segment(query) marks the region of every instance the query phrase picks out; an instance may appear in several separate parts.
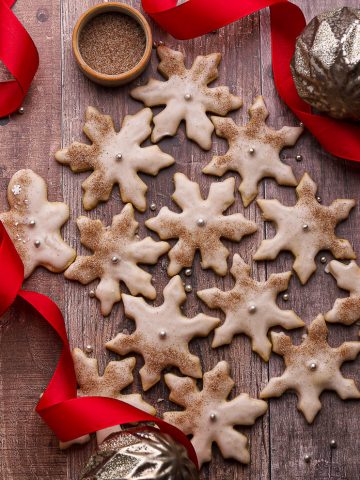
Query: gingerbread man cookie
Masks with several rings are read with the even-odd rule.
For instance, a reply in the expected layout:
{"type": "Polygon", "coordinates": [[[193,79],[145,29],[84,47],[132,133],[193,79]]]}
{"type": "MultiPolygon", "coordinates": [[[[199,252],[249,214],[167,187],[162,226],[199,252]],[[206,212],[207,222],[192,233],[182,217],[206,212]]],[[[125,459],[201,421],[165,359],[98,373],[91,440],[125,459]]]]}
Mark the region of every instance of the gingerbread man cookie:
{"type": "Polygon", "coordinates": [[[0,213],[0,218],[13,242],[24,265],[24,274],[25,278],[29,277],[36,267],[42,266],[53,272],[62,272],[73,262],[77,253],[62,239],[60,229],[69,218],[69,207],[63,202],[49,202],[47,196],[47,187],[45,181],[30,169],[24,169],[15,173],[9,183],[7,195],[10,211],[0,213]]]}
{"type": "MultiPolygon", "coordinates": [[[[123,401],[152,415],[156,414],[156,409],[143,400],[141,394],[123,394],[120,392],[133,382],[133,371],[137,360],[133,357],[127,358],[120,361],[113,361],[109,362],[104,371],[103,375],[99,375],[99,369],[97,359],[88,357],[80,348],[75,348],[72,353],[76,376],[79,388],[77,392],[77,397],[90,396],[96,396],[112,398],[123,401]]],[[[120,430],[120,427],[116,426],[96,432],[98,445],[111,432],[120,430]]],[[[75,443],[84,443],[90,440],[90,436],[86,435],[72,441],[59,443],[62,449],[67,448],[75,443]]]]}
{"type": "Polygon", "coordinates": [[[353,199],[337,199],[329,206],[321,205],[315,197],[317,186],[306,172],[296,189],[298,200],[294,206],[290,207],[282,205],[278,200],[256,200],[263,213],[264,221],[273,221],[277,227],[277,232],[275,238],[263,240],[254,256],[254,260],[274,260],[282,250],[291,251],[295,257],[293,268],[297,274],[302,284],[305,284],[316,269],[315,257],[320,250],[330,250],[337,259],[353,259],[357,257],[348,240],[338,238],[335,233],[335,228],[340,221],[345,220],[356,203],[353,199]]]}
{"type": "Polygon", "coordinates": [[[173,157],[161,151],[159,146],[139,147],[149,136],[151,132],[152,111],[148,108],[144,109],[133,115],[125,115],[120,132],[116,132],[111,116],[103,115],[93,107],[88,107],[86,111],[86,121],[83,130],[87,137],[92,141],[91,145],[75,142],[69,147],[56,152],[55,157],[60,163],[69,165],[74,172],[95,171],[81,184],[84,191],[83,203],[85,210],[94,209],[100,201],[108,201],[114,184],[119,184],[121,198],[124,203],[130,202],[140,211],[146,211],[146,200],[145,195],[148,188],[136,173],[141,172],[156,176],[160,170],[174,163],[173,157]]]}
{"type": "Polygon", "coordinates": [[[224,324],[215,329],[214,339],[212,344],[213,348],[231,343],[234,334],[243,333],[251,338],[253,351],[257,352],[265,361],[269,360],[272,347],[267,335],[268,331],[271,327],[279,325],[287,329],[296,328],[304,326],[304,322],[291,310],[281,310],[276,303],[277,295],[282,291],[286,290],[291,276],[291,272],[272,274],[266,282],[259,282],[250,277],[251,269],[242,259],[239,255],[235,254],[233,258],[233,264],[230,271],[235,280],[235,285],[232,290],[224,292],[216,288],[207,289],[196,293],[210,308],[220,308],[226,315],[224,324]]]}
{"type": "Polygon", "coordinates": [[[101,313],[105,316],[111,313],[113,305],[121,299],[121,295],[119,283],[121,281],[125,283],[132,295],[140,294],[150,299],[156,299],[156,292],[151,283],[151,275],[138,267],[138,263],[145,264],[155,264],[160,256],[167,252],[171,246],[165,242],[157,242],[148,237],[141,240],[136,235],[138,224],[134,217],[134,210],[131,204],[127,204],[119,215],[114,215],[111,226],[105,227],[100,220],[92,220],[84,216],[79,217],[77,223],[81,236],[81,243],[94,253],[90,256],[78,256],[76,260],[65,272],[65,278],[87,284],[99,278],[100,282],[93,294],[101,301],[101,313]]]}
{"type": "Polygon", "coordinates": [[[212,456],[211,447],[214,442],[218,445],[224,458],[232,458],[246,465],[250,460],[250,455],[247,446],[247,437],[233,428],[237,425],[253,425],[258,417],[264,414],[267,409],[267,403],[261,400],[250,398],[248,394],[243,393],[231,400],[226,400],[235,384],[229,375],[230,371],[229,365],[224,361],[220,361],[212,370],[205,373],[203,379],[203,390],[199,390],[194,379],[187,377],[179,377],[170,373],[165,375],[165,381],[170,390],[170,400],[185,408],[180,412],[165,412],[164,417],[165,421],[174,425],[188,435],[192,435],[191,441],[195,449],[200,466],[204,463],[210,461],[212,456]]]}
{"type": "Polygon", "coordinates": [[[185,318],[179,306],[186,301],[186,294],[180,276],[173,277],[163,291],[164,303],[158,307],[153,307],[147,304],[144,299],[123,294],[123,299],[126,316],[134,320],[137,328],[131,335],[119,334],[106,344],[107,348],[121,355],[131,352],[136,352],[143,356],[145,363],[140,372],[143,389],[148,390],[160,380],[162,371],[169,366],[176,366],[183,374],[197,378],[201,378],[202,372],[199,358],[189,352],[188,343],[196,336],[207,336],[219,323],[218,319],[200,313],[192,319],[185,318]]]}
{"type": "Polygon", "coordinates": [[[174,177],[175,185],[175,191],[172,198],[181,209],[182,213],[171,212],[167,207],[163,207],[157,216],[145,222],[146,226],[158,233],[161,239],[178,238],[178,242],[169,252],[170,263],[167,272],[171,276],[178,274],[181,269],[192,265],[196,250],[200,250],[201,258],[201,266],[205,269],[210,268],[220,275],[225,275],[228,268],[227,264],[228,250],[222,243],[220,238],[225,238],[235,241],[240,241],[243,236],[253,233],[257,230],[256,224],[248,220],[240,213],[224,216],[223,212],[234,202],[234,193],[235,181],[232,177],[224,181],[211,184],[208,197],[205,201],[201,195],[199,185],[191,181],[184,175],[177,172],[174,177]]]}
{"type": "Polygon", "coordinates": [[[280,397],[286,390],[295,390],[298,396],[298,408],[304,415],[308,423],[312,423],[315,417],[321,408],[320,395],[325,390],[335,390],[341,399],[360,398],[360,392],[356,387],[354,381],[343,377],[340,368],[345,361],[354,360],[360,351],[360,342],[345,342],[337,348],[331,348],[327,341],[328,331],[323,315],[318,315],[308,328],[308,334],[300,345],[293,345],[290,337],[282,333],[271,332],[271,336],[274,352],[284,357],[286,368],[282,376],[273,378],[263,390],[260,395],[261,398],[280,397]]]}
{"type": "Polygon", "coordinates": [[[165,46],[158,46],[157,51],[160,61],[157,69],[168,81],[162,81],[150,79],[147,85],[138,87],[131,91],[132,97],[143,102],[147,106],[166,105],[165,109],[154,117],[154,128],[151,139],[155,143],[165,136],[175,136],[181,121],[184,120],[186,124],[186,135],[205,150],[211,149],[211,136],[215,127],[205,113],[210,112],[224,116],[230,111],[241,107],[243,101],[238,97],[230,94],[228,87],[223,86],[211,88],[207,86],[218,77],[217,67],[221,59],[221,53],[215,53],[205,56],[197,56],[190,70],[186,69],[184,62],[184,56],[181,52],[172,50],[165,46]]]}
{"type": "Polygon", "coordinates": [[[302,127],[290,127],[286,126],[277,131],[270,128],[265,123],[269,113],[262,97],[258,96],[249,110],[250,120],[246,126],[237,126],[231,118],[211,117],[212,122],[214,123],[217,135],[228,140],[229,150],[223,155],[213,157],[212,161],[203,169],[203,173],[222,176],[228,171],[235,171],[240,175],[242,180],[239,188],[244,206],[247,207],[256,197],[258,193],[258,184],[264,177],[273,177],[279,185],[296,186],[297,181],[292,171],[291,167],[282,163],[279,156],[282,149],[287,146],[293,146],[303,131],[302,127]]]}
{"type": "Polygon", "coordinates": [[[348,264],[344,264],[333,259],[326,268],[326,271],[332,274],[336,280],[338,287],[350,292],[350,297],[336,299],[333,307],[325,316],[325,320],[332,323],[337,322],[347,325],[351,325],[352,324],[360,319],[360,269],[356,262],[352,261],[348,264]]]}

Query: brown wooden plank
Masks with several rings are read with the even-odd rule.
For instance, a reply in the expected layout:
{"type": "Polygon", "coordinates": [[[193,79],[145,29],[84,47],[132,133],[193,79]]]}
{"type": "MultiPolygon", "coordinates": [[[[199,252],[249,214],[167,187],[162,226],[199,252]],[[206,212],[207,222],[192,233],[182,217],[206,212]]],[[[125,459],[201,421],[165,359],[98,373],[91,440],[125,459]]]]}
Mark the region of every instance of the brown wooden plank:
{"type": "MultiPolygon", "coordinates": [[[[342,402],[334,393],[324,393],[321,398],[323,408],[312,425],[308,426],[303,416],[296,410],[296,396],[291,392],[276,400],[270,400],[270,419],[271,479],[357,479],[359,475],[358,449],[359,439],[359,421],[360,403],[355,401],[342,402]],[[330,448],[330,439],[336,439],[339,448],[334,450],[330,448]],[[304,454],[312,455],[310,463],[304,461],[304,454]]],[[[330,204],[335,198],[352,198],[359,199],[359,169],[354,165],[334,158],[323,151],[316,141],[307,133],[301,139],[295,149],[285,152],[286,162],[294,167],[295,175],[299,179],[306,170],[317,183],[324,204],[330,204]],[[297,163],[294,157],[296,153],[301,153],[304,158],[303,162],[297,163]]],[[[324,272],[324,265],[320,263],[321,254],[317,256],[318,271],[303,288],[296,277],[292,279],[289,291],[290,297],[289,303],[308,325],[318,313],[328,311],[337,297],[345,295],[336,286],[334,279],[324,272]]],[[[271,114],[270,123],[280,128],[283,124],[296,125],[297,121],[279,99],[274,87],[271,74],[268,13],[263,12],[261,17],[263,90],[271,114]]],[[[350,241],[358,253],[359,250],[359,226],[358,222],[359,206],[356,206],[349,219],[338,228],[339,234],[350,241]]],[[[266,198],[276,198],[288,205],[294,204],[295,199],[294,189],[280,187],[271,181],[266,181],[266,198]]],[[[346,340],[357,340],[358,327],[330,326],[330,343],[335,346],[346,340]]],[[[303,7],[308,21],[315,15],[328,9],[339,6],[335,0],[323,0],[316,2],[294,2],[303,7]]],[[[291,268],[293,260],[291,254],[283,254],[274,262],[268,262],[267,273],[285,271],[291,268]]],[[[283,370],[283,361],[274,354],[270,362],[270,377],[279,375],[283,370]]],[[[344,366],[343,371],[347,376],[359,380],[359,361],[344,366]]],[[[269,225],[266,230],[266,237],[273,237],[273,228],[269,225]]],[[[292,335],[299,343],[303,331],[292,335]]],[[[346,4],[350,6],[358,6],[358,2],[354,0],[346,4]]],[[[324,255],[330,260],[332,255],[328,252],[324,255]]]]}
{"type": "MultiPolygon", "coordinates": [[[[66,480],[66,457],[58,451],[58,442],[34,410],[40,394],[46,386],[56,364],[59,352],[56,338],[42,320],[25,310],[23,305],[17,304],[0,322],[0,441],[1,449],[0,478],[21,480],[53,478],[59,480],[66,480]]],[[[61,168],[52,161],[51,157],[55,144],[61,133],[60,115],[61,101],[61,51],[59,18],[60,14],[60,1],[46,2],[46,6],[39,0],[28,2],[19,1],[13,9],[31,34],[39,50],[41,62],[39,70],[24,105],[25,115],[13,114],[10,119],[0,119],[1,150],[0,155],[0,210],[7,209],[6,192],[8,181],[15,172],[22,168],[32,168],[49,182],[49,199],[61,201],[61,168]]],[[[28,288],[50,295],[62,309],[64,304],[63,277],[40,269],[25,283],[28,288]]]]}

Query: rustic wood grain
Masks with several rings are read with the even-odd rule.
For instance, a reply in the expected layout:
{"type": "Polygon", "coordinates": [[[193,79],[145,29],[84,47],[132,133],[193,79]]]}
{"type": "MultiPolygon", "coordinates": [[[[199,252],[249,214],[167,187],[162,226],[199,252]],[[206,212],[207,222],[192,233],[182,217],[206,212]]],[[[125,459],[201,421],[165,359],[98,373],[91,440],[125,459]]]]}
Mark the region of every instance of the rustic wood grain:
{"type": "MultiPolygon", "coordinates": [[[[41,67],[25,104],[26,114],[0,120],[1,155],[0,166],[0,207],[6,207],[6,187],[11,174],[25,166],[32,168],[49,180],[50,199],[55,200],[62,196],[71,208],[71,220],[64,229],[64,236],[79,253],[85,253],[79,242],[75,219],[84,212],[81,200],[81,184],[87,174],[74,174],[54,161],[53,155],[57,148],[68,145],[74,140],[86,140],[81,133],[85,108],[90,104],[113,116],[117,128],[126,114],[135,112],[143,106],[128,97],[129,86],[111,90],[94,85],[79,72],[72,58],[70,42],[73,27],[80,14],[96,1],[53,0],[49,5],[33,0],[29,2],[17,2],[16,11],[31,33],[40,51],[41,67]]],[[[1,322],[0,337],[0,441],[1,448],[0,478],[15,480],[35,479],[76,480],[94,444],[63,453],[58,450],[56,440],[33,411],[37,399],[47,382],[56,363],[55,339],[39,318],[29,323],[30,316],[19,303],[1,322]]],[[[308,426],[296,409],[295,395],[289,394],[270,402],[269,412],[251,428],[239,428],[249,436],[252,460],[250,466],[245,467],[230,461],[224,461],[215,447],[212,465],[203,467],[202,478],[211,480],[230,479],[236,480],[355,479],[359,477],[358,457],[360,404],[352,401],[342,402],[333,394],[322,395],[323,408],[312,426],[308,426]],[[333,437],[339,445],[331,451],[329,443],[333,437]],[[305,453],[311,454],[311,463],[304,463],[305,453]]],[[[244,99],[244,107],[230,115],[238,122],[247,121],[247,109],[256,95],[263,92],[271,115],[269,121],[272,126],[295,125],[297,121],[279,99],[273,85],[271,70],[268,13],[264,11],[196,40],[179,43],[153,25],[155,39],[184,52],[189,66],[196,55],[220,50],[223,56],[218,84],[225,84],[244,99]]],[[[117,356],[104,351],[103,343],[125,328],[131,332],[135,325],[124,317],[122,305],[118,304],[108,318],[101,317],[98,302],[87,295],[92,285],[85,287],[40,269],[28,282],[28,286],[51,296],[64,312],[71,345],[82,347],[91,343],[102,368],[117,356]]],[[[295,148],[284,152],[285,162],[293,166],[297,177],[307,170],[317,183],[324,203],[343,197],[358,197],[359,170],[356,166],[334,158],[324,152],[309,134],[305,134],[295,148]],[[302,163],[295,162],[295,154],[300,152],[305,157],[302,163]]],[[[204,370],[211,369],[221,358],[229,361],[236,384],[233,395],[245,391],[256,397],[270,377],[282,373],[283,361],[274,355],[268,365],[251,351],[249,339],[238,335],[230,346],[212,350],[206,338],[191,343],[191,350],[200,355],[204,370]]],[[[155,202],[158,210],[165,205],[176,208],[170,199],[173,188],[172,175],[179,170],[198,182],[205,197],[214,177],[202,175],[201,170],[214,153],[224,153],[227,147],[224,141],[214,136],[211,154],[186,139],[182,125],[177,137],[160,142],[161,148],[175,157],[177,163],[154,178],[143,175],[149,187],[148,203],[155,202]]],[[[289,303],[278,300],[283,306],[290,305],[308,323],[321,311],[326,311],[341,293],[319,262],[319,270],[304,288],[294,277],[291,281],[289,303]]],[[[273,236],[272,226],[262,223],[258,209],[254,203],[245,210],[237,193],[236,202],[227,213],[240,212],[260,226],[257,234],[244,239],[239,246],[225,241],[232,254],[238,251],[248,263],[263,238],[273,236]]],[[[200,311],[215,313],[196,299],[196,290],[216,285],[224,290],[232,287],[230,275],[222,279],[200,268],[197,256],[192,277],[183,279],[194,287],[183,310],[191,317],[200,311]]],[[[291,268],[292,256],[283,254],[274,262],[253,264],[254,277],[264,279],[272,273],[291,268]]],[[[110,224],[112,216],[123,208],[115,188],[111,199],[86,215],[110,224]]],[[[276,185],[272,180],[262,182],[260,197],[276,198],[287,204],[295,202],[294,190],[276,185]]],[[[338,231],[359,250],[359,206],[338,231]]],[[[168,391],[161,383],[143,396],[158,408],[159,413],[175,407],[167,401],[168,391]]],[[[167,258],[162,258],[157,266],[150,268],[158,294],[155,304],[163,302],[161,293],[168,280],[166,273],[167,258]]],[[[314,5],[303,0],[296,2],[303,7],[308,18],[339,3],[334,0],[320,0],[314,5]]],[[[331,343],[335,345],[347,339],[356,339],[357,328],[331,326],[331,343]]],[[[151,67],[134,83],[141,85],[151,76],[160,78],[156,71],[157,61],[154,51],[151,67]]],[[[141,236],[149,235],[142,223],[155,214],[149,211],[138,215],[141,236]]],[[[342,369],[350,377],[359,378],[359,361],[342,369]]],[[[140,391],[138,374],[128,391],[140,391]]],[[[292,335],[300,341],[303,330],[292,335]]],[[[126,2],[139,7],[140,2],[135,0],[126,2]]],[[[347,3],[356,6],[356,0],[347,3]]],[[[139,356],[138,367],[143,363],[139,356]]]]}

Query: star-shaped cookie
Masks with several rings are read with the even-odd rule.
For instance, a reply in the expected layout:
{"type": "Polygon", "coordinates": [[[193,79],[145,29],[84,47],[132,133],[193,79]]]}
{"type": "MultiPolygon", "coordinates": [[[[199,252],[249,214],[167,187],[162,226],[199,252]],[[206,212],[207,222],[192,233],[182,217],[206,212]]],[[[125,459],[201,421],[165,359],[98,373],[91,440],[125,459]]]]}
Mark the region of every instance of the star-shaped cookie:
{"type": "Polygon", "coordinates": [[[0,219],[13,242],[24,265],[24,274],[25,278],[29,277],[36,267],[42,266],[53,272],[62,272],[75,260],[76,253],[62,238],[60,230],[62,226],[69,218],[69,207],[63,202],[49,202],[47,196],[47,187],[45,181],[30,169],[23,169],[15,173],[9,183],[7,192],[8,202],[10,207],[9,211],[0,213],[0,219]]]}
{"type": "Polygon", "coordinates": [[[81,184],[84,191],[83,201],[84,209],[89,210],[95,208],[100,201],[108,201],[114,184],[119,184],[121,198],[124,203],[130,202],[140,211],[145,211],[147,186],[136,173],[140,172],[156,176],[160,170],[174,163],[173,157],[161,151],[158,146],[139,147],[149,137],[151,130],[152,113],[149,108],[143,109],[133,115],[125,116],[120,131],[116,133],[111,116],[103,115],[96,109],[88,106],[85,117],[86,121],[83,130],[87,137],[92,141],[91,145],[75,142],[70,147],[57,151],[54,157],[62,164],[69,165],[73,172],[95,171],[81,184]]]}
{"type": "Polygon", "coordinates": [[[306,172],[296,189],[298,200],[296,204],[291,207],[282,205],[278,200],[256,200],[263,213],[264,221],[272,221],[276,224],[277,230],[276,236],[271,239],[263,240],[253,259],[258,260],[274,260],[282,250],[291,251],[295,257],[293,268],[297,274],[302,284],[305,284],[316,269],[315,257],[320,250],[330,250],[337,259],[353,259],[357,257],[348,240],[337,238],[335,231],[337,224],[348,217],[350,211],[356,204],[355,200],[345,199],[337,199],[329,206],[321,205],[315,198],[317,186],[306,172]]]}
{"type": "Polygon", "coordinates": [[[321,408],[320,395],[325,390],[335,390],[341,399],[360,398],[360,393],[353,380],[344,378],[340,370],[341,365],[346,361],[355,359],[360,351],[360,342],[345,342],[337,348],[331,348],[327,341],[328,331],[324,317],[320,313],[308,328],[308,334],[300,345],[293,345],[291,339],[286,334],[270,332],[273,345],[273,351],[284,357],[286,368],[282,376],[273,378],[263,390],[260,395],[261,398],[280,397],[286,390],[295,390],[298,396],[298,408],[304,415],[308,423],[312,423],[315,417],[321,408]]]}
{"type": "Polygon", "coordinates": [[[67,279],[78,281],[85,285],[99,278],[100,282],[95,291],[95,296],[101,301],[101,313],[105,316],[111,313],[113,305],[121,299],[121,295],[119,283],[121,281],[125,283],[132,295],[140,294],[150,299],[156,299],[156,292],[151,283],[151,275],[136,264],[155,264],[160,256],[167,252],[171,246],[165,242],[157,242],[148,237],[141,240],[136,235],[138,224],[134,217],[134,210],[131,204],[127,204],[120,214],[113,216],[112,225],[105,227],[100,220],[92,220],[84,216],[78,218],[77,223],[81,236],[81,243],[94,253],[90,256],[78,256],[75,262],[66,270],[65,275],[67,279]]]}
{"type": "Polygon", "coordinates": [[[165,375],[165,381],[170,390],[170,400],[185,408],[180,412],[165,412],[164,420],[176,426],[187,435],[192,435],[191,441],[195,449],[200,465],[211,460],[212,455],[211,447],[214,442],[218,445],[224,458],[231,458],[246,464],[250,462],[250,455],[247,446],[247,437],[233,428],[237,425],[253,425],[258,417],[264,414],[267,409],[267,403],[261,400],[250,398],[248,394],[243,393],[231,400],[227,399],[235,383],[231,378],[229,365],[224,361],[220,361],[212,370],[205,373],[203,379],[203,390],[199,390],[194,379],[187,377],[179,377],[170,373],[165,375]]]}
{"type": "Polygon", "coordinates": [[[198,291],[196,295],[211,308],[220,308],[226,315],[224,323],[215,330],[212,348],[231,343],[234,334],[243,333],[252,339],[252,350],[256,352],[267,362],[270,356],[272,347],[267,335],[270,328],[278,325],[287,329],[296,328],[304,326],[304,322],[291,310],[281,310],[276,303],[277,295],[282,291],[286,290],[291,276],[291,272],[272,274],[266,282],[258,282],[250,276],[251,269],[237,253],[233,258],[233,264],[230,271],[235,280],[235,284],[232,290],[224,292],[216,288],[198,291]]]}
{"type": "Polygon", "coordinates": [[[234,202],[234,194],[235,180],[230,178],[222,182],[211,183],[208,197],[205,201],[201,195],[199,185],[191,181],[184,175],[177,172],[174,177],[175,185],[175,191],[172,198],[178,206],[182,209],[182,213],[171,212],[167,207],[163,207],[157,216],[145,222],[146,226],[158,233],[161,239],[179,238],[178,242],[169,252],[170,263],[168,269],[168,275],[173,276],[180,272],[183,267],[191,267],[196,250],[200,250],[201,258],[201,266],[205,269],[210,268],[220,275],[225,275],[228,269],[227,264],[228,250],[222,243],[220,238],[225,238],[235,241],[240,241],[243,236],[253,233],[257,230],[256,224],[248,220],[240,213],[224,216],[223,212],[234,202]]]}
{"type": "Polygon", "coordinates": [[[165,46],[158,46],[157,51],[160,61],[157,69],[168,81],[162,81],[150,79],[147,85],[138,87],[131,91],[132,97],[143,102],[147,106],[166,105],[165,109],[154,117],[154,128],[151,139],[155,143],[165,136],[175,136],[181,121],[184,120],[186,124],[186,135],[205,150],[211,149],[211,136],[215,127],[205,113],[210,112],[224,116],[230,111],[241,107],[243,101],[238,97],[230,94],[228,87],[222,86],[211,88],[207,86],[218,77],[217,67],[221,59],[221,53],[214,53],[204,56],[197,56],[190,70],[186,69],[184,62],[184,56],[181,52],[172,50],[165,46]]]}
{"type": "Polygon", "coordinates": [[[269,113],[262,97],[258,96],[249,110],[250,122],[244,126],[238,126],[231,118],[211,117],[217,135],[227,140],[230,148],[224,155],[214,156],[211,162],[203,169],[203,173],[222,176],[228,171],[235,171],[240,175],[242,180],[239,188],[244,206],[247,207],[256,197],[258,193],[258,184],[264,177],[273,177],[279,185],[296,186],[297,181],[292,171],[291,167],[281,162],[279,154],[284,147],[294,145],[303,131],[302,127],[290,127],[286,126],[277,131],[268,127],[265,123],[269,113]]]}
{"type": "MultiPolygon", "coordinates": [[[[120,392],[133,382],[133,371],[137,360],[133,357],[127,358],[120,361],[112,361],[108,363],[103,374],[99,375],[99,369],[97,359],[88,357],[80,348],[75,348],[72,353],[77,382],[79,387],[77,393],[77,397],[90,396],[96,396],[112,398],[123,401],[150,414],[155,415],[157,410],[145,401],[140,394],[123,394],[120,392]]],[[[98,445],[111,431],[117,431],[121,429],[117,426],[105,429],[96,432],[98,445]]],[[[84,443],[90,439],[89,435],[84,436],[69,442],[60,442],[61,449],[67,448],[75,443],[84,443]]]]}
{"type": "Polygon", "coordinates": [[[337,282],[338,287],[350,292],[350,297],[336,299],[333,307],[325,316],[325,320],[332,323],[337,322],[347,325],[351,325],[352,324],[360,319],[360,269],[356,262],[352,261],[348,264],[344,264],[335,260],[333,260],[327,265],[326,270],[333,275],[337,282]]]}
{"type": "Polygon", "coordinates": [[[207,336],[219,323],[218,319],[203,314],[199,314],[191,319],[185,317],[179,307],[186,301],[186,294],[180,276],[173,277],[163,291],[164,303],[158,307],[153,307],[147,304],[144,299],[123,294],[123,299],[126,316],[134,320],[137,328],[131,335],[119,334],[106,344],[107,348],[121,355],[131,352],[137,352],[143,356],[145,363],[139,372],[141,377],[143,389],[148,390],[160,380],[162,371],[169,366],[176,366],[183,374],[197,378],[201,378],[202,372],[199,358],[189,352],[188,343],[196,336],[207,336]]]}

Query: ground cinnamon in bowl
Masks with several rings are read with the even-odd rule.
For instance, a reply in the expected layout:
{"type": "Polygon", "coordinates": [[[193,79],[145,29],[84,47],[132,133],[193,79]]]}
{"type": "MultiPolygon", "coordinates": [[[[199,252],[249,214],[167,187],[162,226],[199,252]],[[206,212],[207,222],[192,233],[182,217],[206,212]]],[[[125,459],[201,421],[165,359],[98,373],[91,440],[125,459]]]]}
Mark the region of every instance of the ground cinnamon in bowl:
{"type": "Polygon", "coordinates": [[[118,75],[131,70],[139,63],[144,54],[146,46],[146,37],[143,29],[139,23],[133,18],[125,14],[114,12],[110,12],[97,15],[90,19],[82,28],[79,37],[79,51],[84,61],[89,67],[97,72],[108,75],[118,75]]]}

